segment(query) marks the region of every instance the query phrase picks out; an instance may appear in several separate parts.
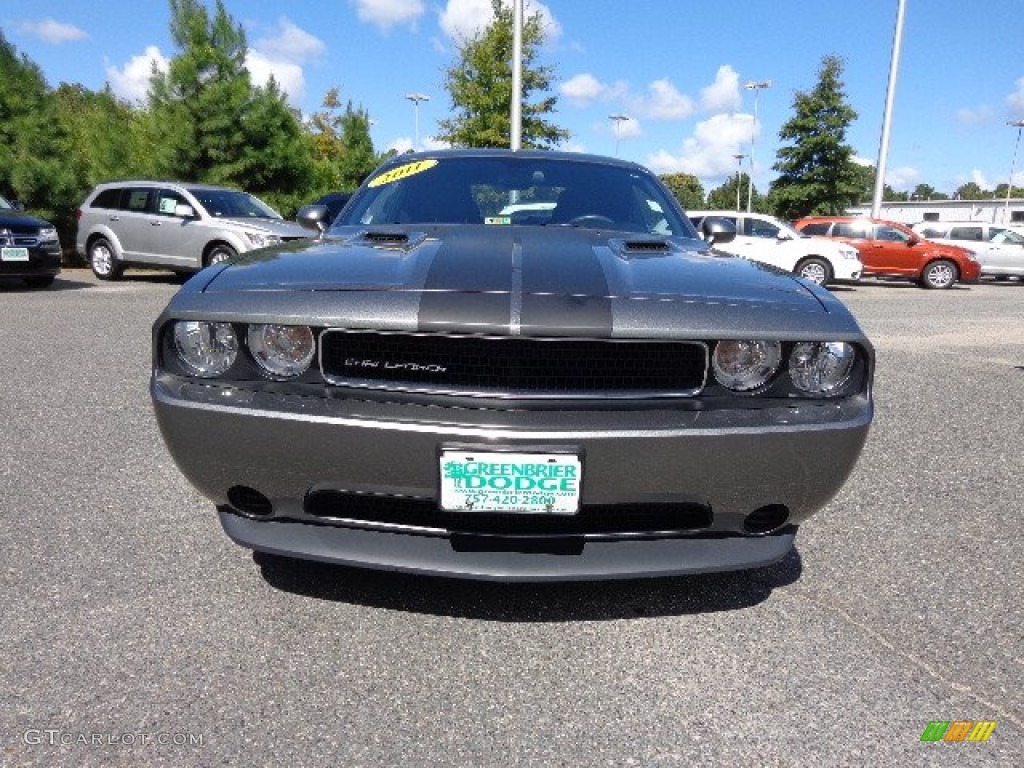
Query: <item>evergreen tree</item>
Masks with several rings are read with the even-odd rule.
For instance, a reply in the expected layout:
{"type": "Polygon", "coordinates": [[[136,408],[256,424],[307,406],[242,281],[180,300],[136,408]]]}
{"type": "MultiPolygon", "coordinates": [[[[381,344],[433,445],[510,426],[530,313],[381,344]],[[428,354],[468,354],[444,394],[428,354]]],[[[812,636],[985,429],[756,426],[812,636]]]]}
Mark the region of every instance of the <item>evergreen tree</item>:
{"type": "MultiPolygon", "coordinates": [[[[486,30],[460,43],[456,62],[446,70],[445,87],[450,97],[452,118],[440,121],[437,139],[458,147],[510,147],[511,134],[512,63],[514,20],[512,7],[501,0],[492,0],[494,19],[486,30]]],[[[536,63],[544,37],[543,24],[540,14],[534,14],[524,21],[522,36],[522,68],[521,143],[524,148],[548,148],[568,138],[569,132],[544,119],[556,110],[557,97],[542,95],[549,91],[554,74],[553,68],[536,63]],[[529,100],[535,93],[539,97],[534,101],[529,100]]]]}
{"type": "Polygon", "coordinates": [[[794,116],[781,128],[779,136],[783,144],[778,151],[774,168],[779,175],[771,186],[771,200],[775,213],[783,219],[792,219],[815,214],[842,214],[848,206],[859,203],[862,192],[861,177],[853,160],[854,150],[846,143],[846,131],[858,114],[846,101],[841,78],[844,64],[841,58],[826,55],[819,70],[817,85],[809,92],[797,92],[794,101],[794,116]]]}
{"type": "Polygon", "coordinates": [[[697,177],[686,173],[671,173],[658,176],[672,192],[684,210],[699,209],[704,208],[705,196],[703,186],[697,177]]]}

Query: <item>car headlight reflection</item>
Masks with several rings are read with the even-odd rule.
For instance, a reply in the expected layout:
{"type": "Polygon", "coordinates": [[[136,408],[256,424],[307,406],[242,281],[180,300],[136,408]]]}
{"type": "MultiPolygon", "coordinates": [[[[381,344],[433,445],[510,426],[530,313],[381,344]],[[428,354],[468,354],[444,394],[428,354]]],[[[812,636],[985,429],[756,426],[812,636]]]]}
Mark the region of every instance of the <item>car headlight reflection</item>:
{"type": "Polygon", "coordinates": [[[256,232],[247,232],[245,234],[251,245],[255,248],[261,248],[279,244],[283,241],[280,236],[266,233],[256,232]]]}
{"type": "Polygon", "coordinates": [[[309,368],[315,353],[315,343],[312,331],[309,327],[273,324],[254,324],[249,327],[247,334],[247,344],[254,359],[267,373],[276,378],[293,378],[299,376],[309,368]]]}
{"type": "Polygon", "coordinates": [[[715,378],[721,384],[731,390],[741,392],[750,392],[761,388],[767,384],[779,368],[782,355],[780,342],[760,340],[726,340],[717,342],[712,358],[712,366],[715,378]]]}
{"type": "Polygon", "coordinates": [[[856,354],[853,346],[844,342],[802,342],[795,345],[789,360],[790,375],[794,385],[799,389],[809,394],[824,395],[836,392],[846,384],[852,372],[856,354]]]}
{"type": "Polygon", "coordinates": [[[219,376],[228,370],[234,363],[238,353],[238,341],[232,323],[196,321],[179,321],[174,324],[173,331],[174,345],[179,358],[189,372],[197,376],[207,378],[219,376]]]}

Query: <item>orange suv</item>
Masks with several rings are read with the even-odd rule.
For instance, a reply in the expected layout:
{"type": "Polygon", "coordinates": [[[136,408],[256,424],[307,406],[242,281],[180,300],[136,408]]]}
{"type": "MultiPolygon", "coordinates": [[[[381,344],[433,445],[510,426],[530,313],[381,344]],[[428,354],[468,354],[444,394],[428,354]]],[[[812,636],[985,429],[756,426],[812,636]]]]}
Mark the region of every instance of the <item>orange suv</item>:
{"type": "Polygon", "coordinates": [[[862,217],[840,216],[814,216],[802,218],[794,223],[794,227],[806,235],[826,236],[849,243],[859,251],[866,275],[900,276],[914,279],[924,288],[948,288],[957,282],[970,283],[977,282],[980,274],[980,265],[972,251],[962,248],[928,241],[904,225],[889,221],[862,217]]]}

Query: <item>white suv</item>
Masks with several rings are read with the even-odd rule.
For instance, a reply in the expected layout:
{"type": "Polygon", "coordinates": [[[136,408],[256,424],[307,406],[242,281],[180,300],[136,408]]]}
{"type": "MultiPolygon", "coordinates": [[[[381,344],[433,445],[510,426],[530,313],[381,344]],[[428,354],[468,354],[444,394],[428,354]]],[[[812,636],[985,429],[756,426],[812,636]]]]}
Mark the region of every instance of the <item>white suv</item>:
{"type": "Polygon", "coordinates": [[[858,251],[851,246],[825,238],[805,236],[777,218],[763,214],[720,210],[688,211],[689,217],[699,231],[702,220],[707,217],[723,218],[736,226],[736,237],[731,242],[714,246],[717,250],[774,266],[821,285],[826,285],[836,281],[859,281],[863,268],[858,251]]]}
{"type": "Polygon", "coordinates": [[[1012,225],[1007,226],[977,221],[925,221],[914,225],[912,229],[922,237],[935,242],[967,248],[973,252],[981,266],[981,274],[1004,279],[1013,275],[1024,277],[1024,228],[1012,225]]]}
{"type": "Polygon", "coordinates": [[[154,266],[180,271],[194,271],[244,252],[291,240],[308,239],[312,235],[296,223],[290,222],[257,198],[239,190],[205,184],[156,181],[125,181],[97,185],[87,197],[78,211],[77,251],[86,258],[96,276],[105,280],[116,279],[126,265],[154,266]]]}

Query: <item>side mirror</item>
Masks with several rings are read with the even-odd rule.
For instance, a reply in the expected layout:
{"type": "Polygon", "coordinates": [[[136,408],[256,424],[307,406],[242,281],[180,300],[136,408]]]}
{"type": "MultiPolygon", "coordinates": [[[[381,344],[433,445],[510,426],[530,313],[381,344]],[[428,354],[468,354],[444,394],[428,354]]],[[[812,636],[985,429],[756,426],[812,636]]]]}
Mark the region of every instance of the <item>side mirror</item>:
{"type": "Polygon", "coordinates": [[[722,244],[730,242],[734,240],[736,236],[736,230],[735,225],[725,219],[717,217],[705,217],[701,224],[701,233],[705,241],[711,245],[722,244]]]}
{"type": "Polygon", "coordinates": [[[915,246],[921,242],[920,237],[912,236],[907,242],[907,247],[911,247],[915,246]]]}
{"type": "Polygon", "coordinates": [[[322,236],[327,229],[330,223],[327,219],[328,213],[328,207],[324,205],[308,205],[300,209],[297,214],[296,219],[299,224],[305,228],[316,231],[322,236]]]}

